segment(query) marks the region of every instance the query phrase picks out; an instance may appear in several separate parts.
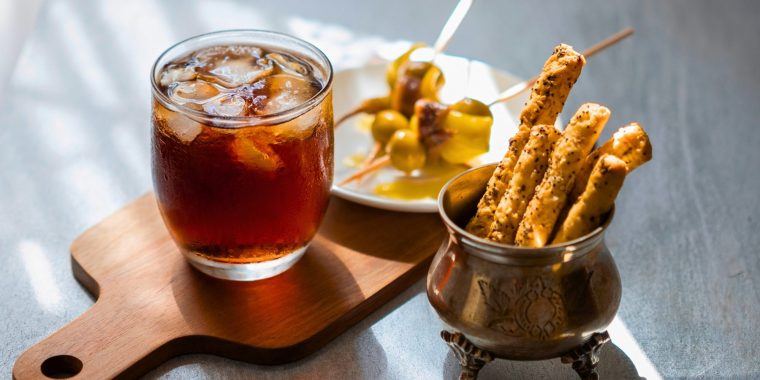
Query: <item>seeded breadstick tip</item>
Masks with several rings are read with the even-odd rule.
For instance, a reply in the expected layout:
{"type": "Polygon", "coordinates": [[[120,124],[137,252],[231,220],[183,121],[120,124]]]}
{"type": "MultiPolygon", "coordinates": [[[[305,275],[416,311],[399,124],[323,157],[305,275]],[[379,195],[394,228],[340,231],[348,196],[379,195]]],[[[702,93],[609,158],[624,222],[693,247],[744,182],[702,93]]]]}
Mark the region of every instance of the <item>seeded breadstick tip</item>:
{"type": "Polygon", "coordinates": [[[626,162],[611,154],[604,154],[598,161],[593,169],[585,189],[570,209],[565,220],[561,224],[553,240],[555,244],[573,240],[591,232],[601,224],[601,219],[612,207],[628,171],[626,162]]]}
{"type": "Polygon", "coordinates": [[[617,130],[609,140],[605,142],[602,146],[592,152],[584,161],[578,173],[571,198],[574,200],[584,191],[591,172],[595,166],[600,157],[606,154],[611,154],[623,160],[626,164],[629,172],[652,159],[652,148],[648,136],[641,126],[637,123],[633,122],[617,130]]]}

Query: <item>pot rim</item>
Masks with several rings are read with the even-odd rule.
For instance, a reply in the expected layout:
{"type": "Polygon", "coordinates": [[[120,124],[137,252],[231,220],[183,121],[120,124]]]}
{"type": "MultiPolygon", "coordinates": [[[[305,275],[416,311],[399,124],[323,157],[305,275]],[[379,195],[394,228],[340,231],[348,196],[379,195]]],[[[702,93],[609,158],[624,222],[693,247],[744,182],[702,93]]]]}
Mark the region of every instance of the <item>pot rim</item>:
{"type": "Polygon", "coordinates": [[[587,251],[589,247],[595,245],[604,237],[604,233],[612,220],[615,212],[614,204],[603,224],[584,236],[558,244],[553,244],[538,248],[517,246],[509,244],[499,243],[479,237],[470,233],[455,223],[448,215],[443,206],[443,202],[450,186],[456,181],[472,172],[491,166],[496,167],[497,163],[489,163],[466,170],[452,178],[442,187],[437,200],[439,214],[447,228],[457,234],[461,241],[488,253],[507,258],[520,259],[549,259],[575,252],[582,253],[587,251]]]}

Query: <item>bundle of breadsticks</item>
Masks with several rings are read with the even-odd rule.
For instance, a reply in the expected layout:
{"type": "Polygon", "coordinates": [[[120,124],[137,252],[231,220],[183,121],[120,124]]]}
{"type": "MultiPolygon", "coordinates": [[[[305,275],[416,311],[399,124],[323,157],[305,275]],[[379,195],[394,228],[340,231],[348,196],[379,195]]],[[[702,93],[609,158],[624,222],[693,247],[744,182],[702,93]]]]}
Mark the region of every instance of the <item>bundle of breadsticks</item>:
{"type": "Polygon", "coordinates": [[[537,247],[570,241],[590,233],[600,225],[611,208],[627,174],[652,158],[652,149],[647,135],[638,123],[631,123],[619,129],[607,142],[594,149],[595,144],[610,115],[610,110],[600,104],[586,103],[581,106],[562,132],[553,127],[572,87],[581,73],[585,58],[567,45],[560,44],[543,66],[543,71],[533,86],[529,99],[521,112],[519,129],[510,141],[508,150],[496,168],[478,205],[477,211],[466,227],[467,231],[485,239],[507,244],[530,247],[537,247]]]}

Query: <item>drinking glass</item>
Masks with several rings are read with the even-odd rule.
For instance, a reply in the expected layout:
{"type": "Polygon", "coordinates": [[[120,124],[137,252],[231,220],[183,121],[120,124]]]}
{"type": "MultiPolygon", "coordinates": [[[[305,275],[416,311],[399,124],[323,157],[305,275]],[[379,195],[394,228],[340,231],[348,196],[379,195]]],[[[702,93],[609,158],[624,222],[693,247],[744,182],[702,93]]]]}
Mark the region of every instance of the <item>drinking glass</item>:
{"type": "Polygon", "coordinates": [[[217,278],[246,281],[271,277],[288,269],[300,259],[317,231],[326,209],[333,176],[333,144],[332,67],[326,56],[316,47],[302,40],[280,33],[252,30],[237,30],[210,33],[190,38],[171,47],[158,58],[152,69],[152,166],[154,187],[160,211],[169,233],[190,264],[202,272],[217,278]],[[291,87],[308,82],[315,86],[313,95],[300,99],[291,87]],[[204,61],[209,54],[218,54],[212,61],[204,61]],[[261,75],[262,68],[275,70],[261,75]],[[262,78],[254,82],[248,80],[257,75],[262,78]]]}

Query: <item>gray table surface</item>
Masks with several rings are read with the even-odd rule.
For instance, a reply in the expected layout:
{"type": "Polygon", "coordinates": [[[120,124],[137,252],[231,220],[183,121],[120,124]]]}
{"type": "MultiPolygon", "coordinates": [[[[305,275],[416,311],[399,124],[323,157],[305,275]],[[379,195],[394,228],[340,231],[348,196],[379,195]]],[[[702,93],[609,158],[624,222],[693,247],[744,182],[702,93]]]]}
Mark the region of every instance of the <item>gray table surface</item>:
{"type": "MultiPolygon", "coordinates": [[[[557,41],[584,47],[628,24],[637,29],[635,37],[591,60],[567,103],[565,118],[584,101],[602,102],[612,109],[611,127],[636,119],[648,130],[654,145],[654,160],[630,177],[618,201],[616,219],[607,236],[620,270],[625,290],[610,345],[603,351],[600,372],[605,378],[759,378],[760,246],[760,169],[760,76],[756,67],[760,56],[760,3],[748,1],[562,1],[530,2],[478,0],[448,52],[484,61],[525,78],[535,73],[557,41]]],[[[0,377],[8,378],[17,355],[90,308],[94,301],[71,276],[68,245],[80,232],[151,188],[149,165],[149,66],[162,50],[177,40],[206,31],[234,28],[265,28],[296,34],[323,47],[339,69],[364,63],[378,46],[400,40],[432,41],[455,1],[334,1],[220,2],[143,0],[122,2],[46,1],[12,76],[0,114],[0,377]]],[[[336,378],[449,379],[455,377],[456,361],[437,337],[441,325],[426,300],[421,281],[310,357],[285,366],[258,366],[205,355],[191,355],[173,359],[148,374],[146,378],[336,378]]],[[[575,378],[571,370],[555,360],[527,363],[500,361],[483,369],[482,378],[575,378]]]]}

